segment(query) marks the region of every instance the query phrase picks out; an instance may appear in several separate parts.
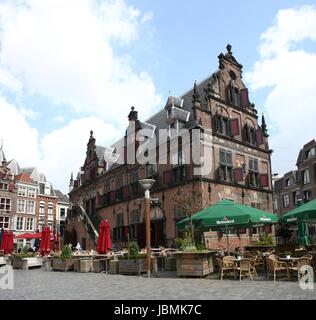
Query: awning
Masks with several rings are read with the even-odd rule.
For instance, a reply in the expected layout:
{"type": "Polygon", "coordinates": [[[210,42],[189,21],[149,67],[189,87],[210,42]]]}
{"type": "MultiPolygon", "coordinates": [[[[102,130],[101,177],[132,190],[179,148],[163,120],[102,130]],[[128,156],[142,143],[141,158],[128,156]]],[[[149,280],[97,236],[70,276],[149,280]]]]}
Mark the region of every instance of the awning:
{"type": "Polygon", "coordinates": [[[42,233],[27,233],[14,237],[17,239],[24,239],[28,240],[35,239],[40,239],[42,237],[42,233]]]}

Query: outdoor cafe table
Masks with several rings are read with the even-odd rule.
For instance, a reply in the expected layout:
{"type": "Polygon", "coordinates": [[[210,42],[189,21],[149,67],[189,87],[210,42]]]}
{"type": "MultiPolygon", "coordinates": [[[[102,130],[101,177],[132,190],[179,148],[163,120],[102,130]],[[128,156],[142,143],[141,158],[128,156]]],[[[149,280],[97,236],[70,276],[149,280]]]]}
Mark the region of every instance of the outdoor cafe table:
{"type": "Polygon", "coordinates": [[[291,280],[291,276],[289,268],[289,264],[292,262],[298,261],[299,259],[300,258],[290,257],[287,257],[283,258],[279,258],[279,261],[284,262],[286,262],[288,266],[288,272],[287,270],[288,275],[288,279],[289,281],[291,280]]]}

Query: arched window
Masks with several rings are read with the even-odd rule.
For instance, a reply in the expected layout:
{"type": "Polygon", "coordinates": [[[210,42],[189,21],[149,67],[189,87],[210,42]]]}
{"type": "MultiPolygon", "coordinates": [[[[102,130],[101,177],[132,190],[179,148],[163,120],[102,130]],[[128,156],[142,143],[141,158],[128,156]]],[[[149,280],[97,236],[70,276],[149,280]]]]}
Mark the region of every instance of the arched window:
{"type": "Polygon", "coordinates": [[[229,85],[228,90],[228,94],[229,102],[235,106],[241,107],[240,90],[237,85],[236,85],[234,80],[233,79],[229,85]]]}

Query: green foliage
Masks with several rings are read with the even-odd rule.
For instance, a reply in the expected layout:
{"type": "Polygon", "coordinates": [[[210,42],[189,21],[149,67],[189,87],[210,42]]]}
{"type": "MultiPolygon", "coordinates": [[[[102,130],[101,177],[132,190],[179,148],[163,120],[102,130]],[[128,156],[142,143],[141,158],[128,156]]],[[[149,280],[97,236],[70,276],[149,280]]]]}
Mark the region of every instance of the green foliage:
{"type": "Polygon", "coordinates": [[[65,245],[63,248],[61,255],[58,257],[63,260],[67,260],[72,258],[72,251],[70,245],[65,245]]]}
{"type": "Polygon", "coordinates": [[[24,246],[22,249],[22,254],[28,254],[28,251],[30,247],[28,246],[24,246]]]}
{"type": "Polygon", "coordinates": [[[259,241],[255,243],[255,246],[272,246],[274,245],[272,236],[268,234],[262,234],[259,241]]]}
{"type": "Polygon", "coordinates": [[[36,257],[36,254],[35,253],[31,253],[25,252],[27,253],[15,253],[14,256],[15,257],[23,259],[25,258],[29,258],[36,257]]]}
{"type": "Polygon", "coordinates": [[[128,257],[132,259],[133,259],[138,256],[139,256],[139,247],[137,243],[135,242],[129,242],[128,247],[128,257]]]}

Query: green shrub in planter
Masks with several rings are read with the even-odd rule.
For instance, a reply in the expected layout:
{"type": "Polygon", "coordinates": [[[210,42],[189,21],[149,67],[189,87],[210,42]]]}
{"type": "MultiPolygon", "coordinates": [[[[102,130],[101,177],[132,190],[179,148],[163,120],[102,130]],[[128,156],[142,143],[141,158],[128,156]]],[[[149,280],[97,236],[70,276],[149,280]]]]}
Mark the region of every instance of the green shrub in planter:
{"type": "Polygon", "coordinates": [[[56,258],[63,260],[64,260],[64,261],[72,258],[72,251],[70,246],[69,245],[65,245],[67,246],[64,246],[61,254],[58,258],[58,255],[56,258]]]}

